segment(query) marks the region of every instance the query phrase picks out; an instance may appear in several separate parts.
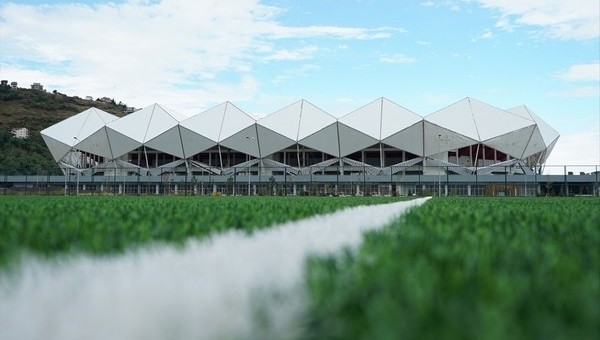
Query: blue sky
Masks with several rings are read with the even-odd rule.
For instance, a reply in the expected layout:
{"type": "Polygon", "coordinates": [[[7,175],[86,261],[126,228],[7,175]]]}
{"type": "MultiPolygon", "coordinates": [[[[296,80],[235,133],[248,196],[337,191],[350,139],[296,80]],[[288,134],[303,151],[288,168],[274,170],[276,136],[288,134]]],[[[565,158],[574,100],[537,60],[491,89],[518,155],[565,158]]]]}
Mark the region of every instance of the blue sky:
{"type": "Polygon", "coordinates": [[[17,80],[24,87],[34,81],[43,83],[47,89],[80,96],[110,97],[138,108],[157,102],[188,115],[197,113],[228,99],[247,112],[257,116],[266,115],[303,98],[336,116],[341,116],[383,95],[420,115],[426,115],[466,97],[472,97],[501,108],[508,108],[525,104],[559,131],[561,138],[549,162],[555,164],[600,164],[600,6],[596,0],[469,0],[412,1],[340,0],[336,1],[246,0],[225,1],[211,0],[195,2],[178,0],[84,1],[12,1],[1,0],[0,67],[1,79],[17,80]]]}

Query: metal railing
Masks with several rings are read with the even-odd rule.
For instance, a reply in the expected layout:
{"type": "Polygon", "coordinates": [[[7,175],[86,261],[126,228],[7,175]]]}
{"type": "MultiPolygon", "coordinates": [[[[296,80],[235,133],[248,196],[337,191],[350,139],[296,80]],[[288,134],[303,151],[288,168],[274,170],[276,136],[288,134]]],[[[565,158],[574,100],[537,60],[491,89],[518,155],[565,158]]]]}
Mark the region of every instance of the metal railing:
{"type": "Polygon", "coordinates": [[[434,166],[412,166],[383,174],[367,167],[342,167],[333,166],[294,173],[283,167],[267,167],[255,165],[251,167],[235,167],[227,174],[215,174],[208,172],[191,172],[179,167],[164,169],[160,175],[144,175],[115,171],[94,175],[85,175],[81,172],[73,171],[64,176],[39,173],[18,175],[0,174],[0,194],[41,195],[311,195],[410,196],[414,195],[457,196],[599,196],[599,166],[562,166],[554,168],[551,174],[540,174],[538,169],[516,173],[515,168],[507,167],[486,168],[485,173],[481,174],[475,169],[472,174],[456,174],[450,167],[434,166]],[[557,174],[557,168],[563,171],[557,174]]]}

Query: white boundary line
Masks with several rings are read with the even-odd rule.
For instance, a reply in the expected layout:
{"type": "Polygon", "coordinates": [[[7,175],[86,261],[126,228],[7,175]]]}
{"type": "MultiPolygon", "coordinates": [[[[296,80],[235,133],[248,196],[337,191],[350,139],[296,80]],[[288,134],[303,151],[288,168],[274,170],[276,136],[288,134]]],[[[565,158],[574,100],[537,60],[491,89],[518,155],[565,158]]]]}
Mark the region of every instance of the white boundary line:
{"type": "MultiPolygon", "coordinates": [[[[387,225],[408,209],[426,202],[426,198],[396,203],[349,208],[332,214],[313,217],[258,231],[250,237],[240,232],[228,232],[200,241],[190,241],[183,248],[161,245],[157,245],[115,257],[102,258],[83,256],[48,262],[30,258],[24,260],[16,278],[0,277],[0,339],[186,339],[247,338],[256,332],[253,323],[257,298],[252,294],[258,291],[290,292],[301,283],[305,258],[308,254],[332,252],[345,246],[358,246],[364,232],[387,225]]],[[[286,328],[296,307],[288,306],[288,311],[276,310],[273,329],[286,328]]]]}

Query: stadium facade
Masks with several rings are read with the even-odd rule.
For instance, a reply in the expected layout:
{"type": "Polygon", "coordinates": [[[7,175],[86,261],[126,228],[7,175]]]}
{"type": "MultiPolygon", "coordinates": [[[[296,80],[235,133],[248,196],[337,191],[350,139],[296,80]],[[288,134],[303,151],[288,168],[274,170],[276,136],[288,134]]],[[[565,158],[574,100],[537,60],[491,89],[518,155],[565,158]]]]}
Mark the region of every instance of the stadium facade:
{"type": "Polygon", "coordinates": [[[560,134],[524,105],[504,110],[471,98],[464,99],[423,117],[385,98],[380,98],[337,119],[305,100],[298,101],[257,121],[231,103],[226,102],[191,117],[186,117],[156,103],[121,118],[93,107],[40,131],[53,157],[66,174],[75,171],[81,175],[158,176],[166,173],[190,176],[248,174],[297,176],[319,174],[351,175],[362,174],[386,176],[398,174],[458,174],[463,175],[504,173],[529,175],[540,172],[560,134]]]}

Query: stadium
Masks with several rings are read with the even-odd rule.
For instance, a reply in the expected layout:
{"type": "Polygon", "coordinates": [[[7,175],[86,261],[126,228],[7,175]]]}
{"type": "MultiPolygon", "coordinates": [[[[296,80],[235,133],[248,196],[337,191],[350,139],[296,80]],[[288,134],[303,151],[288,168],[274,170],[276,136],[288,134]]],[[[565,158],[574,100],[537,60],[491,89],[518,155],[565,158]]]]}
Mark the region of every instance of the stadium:
{"type": "Polygon", "coordinates": [[[256,121],[229,101],[189,118],[156,104],[152,105],[121,118],[95,108],[91,108],[45,129],[41,133],[54,158],[65,171],[71,168],[80,169],[91,175],[118,170],[120,174],[157,175],[166,172],[197,174],[229,174],[259,167],[281,169],[291,175],[320,171],[345,173],[366,171],[370,174],[386,174],[402,172],[427,174],[439,166],[457,174],[490,173],[510,168],[511,173],[529,173],[535,168],[541,169],[560,134],[525,106],[503,110],[470,98],[464,99],[423,118],[409,110],[384,98],[380,98],[338,119],[332,116],[304,99],[256,121]]]}
{"type": "MultiPolygon", "coordinates": [[[[256,120],[231,103],[226,102],[188,118],[156,103],[120,118],[95,108],[91,108],[42,130],[41,135],[64,174],[75,174],[93,181],[100,176],[123,182],[118,192],[153,192],[155,189],[126,188],[128,183],[175,183],[175,190],[196,182],[213,183],[207,192],[224,191],[236,194],[256,194],[262,183],[294,183],[284,192],[296,194],[311,190],[306,183],[321,183],[321,192],[332,186],[335,192],[362,194],[366,183],[375,184],[374,193],[413,193],[421,188],[447,193],[451,178],[471,182],[488,174],[493,182],[507,176],[523,176],[523,182],[542,173],[545,163],[560,134],[524,105],[504,110],[471,98],[466,98],[423,117],[385,98],[380,98],[337,119],[304,99],[256,120]],[[442,176],[447,182],[442,190],[442,176]],[[397,187],[397,181],[406,184],[397,187]]],[[[465,194],[471,194],[471,184],[455,187],[465,194]]]]}

